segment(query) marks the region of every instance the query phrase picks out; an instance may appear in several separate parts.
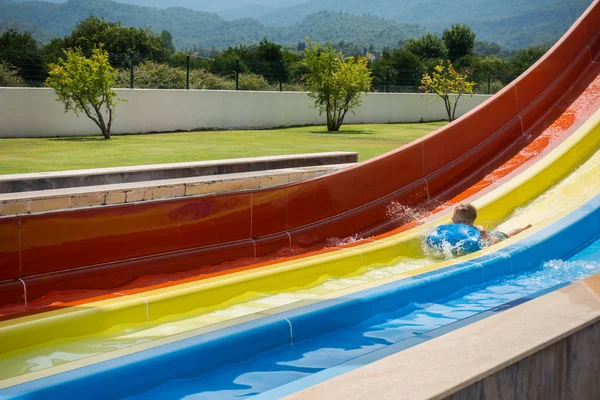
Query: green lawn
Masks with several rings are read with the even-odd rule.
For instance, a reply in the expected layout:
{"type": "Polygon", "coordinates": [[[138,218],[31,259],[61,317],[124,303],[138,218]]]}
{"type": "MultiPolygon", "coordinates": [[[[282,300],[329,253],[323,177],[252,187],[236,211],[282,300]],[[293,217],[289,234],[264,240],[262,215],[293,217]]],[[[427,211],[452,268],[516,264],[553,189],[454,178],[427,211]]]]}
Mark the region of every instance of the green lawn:
{"type": "Polygon", "coordinates": [[[360,161],[377,156],[418,138],[442,126],[445,122],[433,123],[360,125],[344,125],[339,133],[327,133],[324,127],[302,127],[270,130],[240,131],[214,131],[183,133],[115,136],[109,140],[105,140],[100,137],[26,139],[0,139],[0,174],[7,174],[150,164],[193,161],[329,151],[358,151],[360,161]]]}

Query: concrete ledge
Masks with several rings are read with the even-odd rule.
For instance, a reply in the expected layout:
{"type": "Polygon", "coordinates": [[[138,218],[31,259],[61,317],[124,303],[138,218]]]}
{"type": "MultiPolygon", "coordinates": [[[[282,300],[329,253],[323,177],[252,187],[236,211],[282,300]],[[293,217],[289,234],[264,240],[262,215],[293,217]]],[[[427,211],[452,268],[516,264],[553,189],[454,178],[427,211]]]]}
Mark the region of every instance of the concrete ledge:
{"type": "Polygon", "coordinates": [[[324,398],[332,399],[394,398],[399,399],[447,399],[457,400],[478,398],[529,399],[595,399],[600,391],[600,274],[496,315],[411,348],[289,396],[286,399],[324,398]]]}
{"type": "Polygon", "coordinates": [[[240,173],[188,178],[94,186],[26,192],[0,194],[0,216],[11,216],[23,214],[117,204],[218,193],[270,187],[308,179],[336,171],[353,164],[331,165],[240,173]]]}
{"type": "Polygon", "coordinates": [[[358,152],[326,152],[317,153],[261,157],[193,162],[124,167],[79,170],[26,174],[0,175],[0,193],[11,193],[70,188],[75,187],[92,186],[174,179],[203,176],[283,169],[340,164],[354,163],[358,162],[358,152]]]}

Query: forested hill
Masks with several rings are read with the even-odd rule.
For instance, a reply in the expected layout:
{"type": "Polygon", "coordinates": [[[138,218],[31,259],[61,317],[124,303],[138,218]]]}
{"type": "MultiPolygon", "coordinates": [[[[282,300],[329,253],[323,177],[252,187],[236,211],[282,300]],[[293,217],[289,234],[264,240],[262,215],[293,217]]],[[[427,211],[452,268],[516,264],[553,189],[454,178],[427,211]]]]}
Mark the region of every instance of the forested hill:
{"type": "Polygon", "coordinates": [[[175,44],[178,48],[195,46],[220,48],[232,45],[257,43],[265,37],[274,42],[294,44],[304,41],[306,35],[317,41],[351,41],[364,47],[375,43],[380,49],[384,46],[395,46],[399,41],[420,36],[426,31],[415,24],[406,24],[389,21],[376,17],[360,17],[338,12],[322,11],[308,16],[302,23],[287,27],[268,27],[255,20],[249,18],[232,21],[227,21],[215,14],[180,8],[158,9],[118,3],[106,0],[71,0],[63,4],[40,2],[29,2],[9,4],[0,4],[0,27],[8,21],[38,26],[45,32],[57,36],[63,36],[69,34],[75,24],[89,16],[98,16],[113,21],[120,21],[126,26],[150,28],[156,31],[169,30],[173,36],[175,44]]]}
{"type": "Polygon", "coordinates": [[[505,47],[514,48],[551,42],[559,38],[584,11],[591,4],[592,0],[421,0],[311,0],[302,4],[278,9],[257,18],[262,22],[271,26],[287,26],[298,22],[315,11],[324,9],[337,10],[357,15],[369,14],[400,22],[409,22],[417,23],[429,31],[440,32],[454,23],[465,23],[474,29],[479,39],[498,43],[505,47]]]}
{"type": "Polygon", "coordinates": [[[75,24],[91,15],[98,16],[130,26],[150,28],[156,31],[169,30],[178,49],[194,46],[222,48],[231,45],[256,43],[265,37],[274,42],[285,44],[295,44],[307,37],[322,42],[329,40],[336,42],[342,40],[362,46],[373,44],[379,49],[385,46],[394,46],[408,38],[421,36],[425,31],[439,32],[455,23],[465,23],[473,28],[479,40],[493,41],[509,49],[551,43],[560,37],[591,2],[591,0],[383,0],[309,0],[299,4],[301,0],[224,0],[220,2],[205,0],[120,0],[119,4],[106,0],[71,0],[65,3],[60,0],[49,2],[21,2],[24,0],[0,0],[0,31],[9,27],[31,31],[37,39],[46,40],[50,37],[68,35],[75,24]],[[171,4],[193,4],[197,7],[233,7],[228,11],[218,11],[221,15],[182,8],[153,8],[121,3],[123,2],[165,7],[171,4]],[[256,18],[230,19],[251,16],[256,18]],[[257,6],[243,5],[256,2],[257,6]]]}

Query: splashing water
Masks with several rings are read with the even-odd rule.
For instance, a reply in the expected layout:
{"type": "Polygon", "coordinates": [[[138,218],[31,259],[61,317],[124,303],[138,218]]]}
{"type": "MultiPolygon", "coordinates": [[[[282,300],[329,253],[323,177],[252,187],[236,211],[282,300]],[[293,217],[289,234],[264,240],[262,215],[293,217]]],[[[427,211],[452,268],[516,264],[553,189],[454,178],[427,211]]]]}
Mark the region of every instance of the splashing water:
{"type": "Polygon", "coordinates": [[[338,238],[336,237],[332,238],[328,238],[326,241],[326,248],[337,247],[351,244],[358,243],[366,239],[366,238],[361,237],[357,234],[348,237],[342,238],[338,238]]]}
{"type": "Polygon", "coordinates": [[[393,201],[388,204],[386,211],[386,216],[388,220],[418,220],[427,214],[425,210],[404,205],[396,201],[393,201]]]}

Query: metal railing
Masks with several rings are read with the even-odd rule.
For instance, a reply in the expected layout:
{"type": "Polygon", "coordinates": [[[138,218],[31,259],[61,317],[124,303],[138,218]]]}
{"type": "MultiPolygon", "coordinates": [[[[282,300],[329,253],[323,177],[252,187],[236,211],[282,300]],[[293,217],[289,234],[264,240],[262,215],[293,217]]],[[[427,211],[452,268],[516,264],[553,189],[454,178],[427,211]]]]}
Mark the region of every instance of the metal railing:
{"type": "MultiPolygon", "coordinates": [[[[115,86],[121,88],[188,89],[275,91],[305,91],[302,75],[307,72],[300,62],[287,64],[282,61],[252,61],[233,59],[198,57],[179,53],[166,60],[132,53],[122,54],[109,54],[110,62],[118,67],[115,86]]],[[[10,54],[0,51],[0,86],[19,86],[42,87],[48,73],[47,60],[38,54],[10,54]],[[11,63],[12,69],[8,70],[7,63],[11,63]]],[[[372,70],[373,78],[372,91],[386,93],[418,93],[422,75],[421,71],[390,68],[372,70]]],[[[469,79],[476,83],[474,93],[493,94],[516,78],[516,75],[479,72],[475,74],[469,74],[469,79]]]]}

